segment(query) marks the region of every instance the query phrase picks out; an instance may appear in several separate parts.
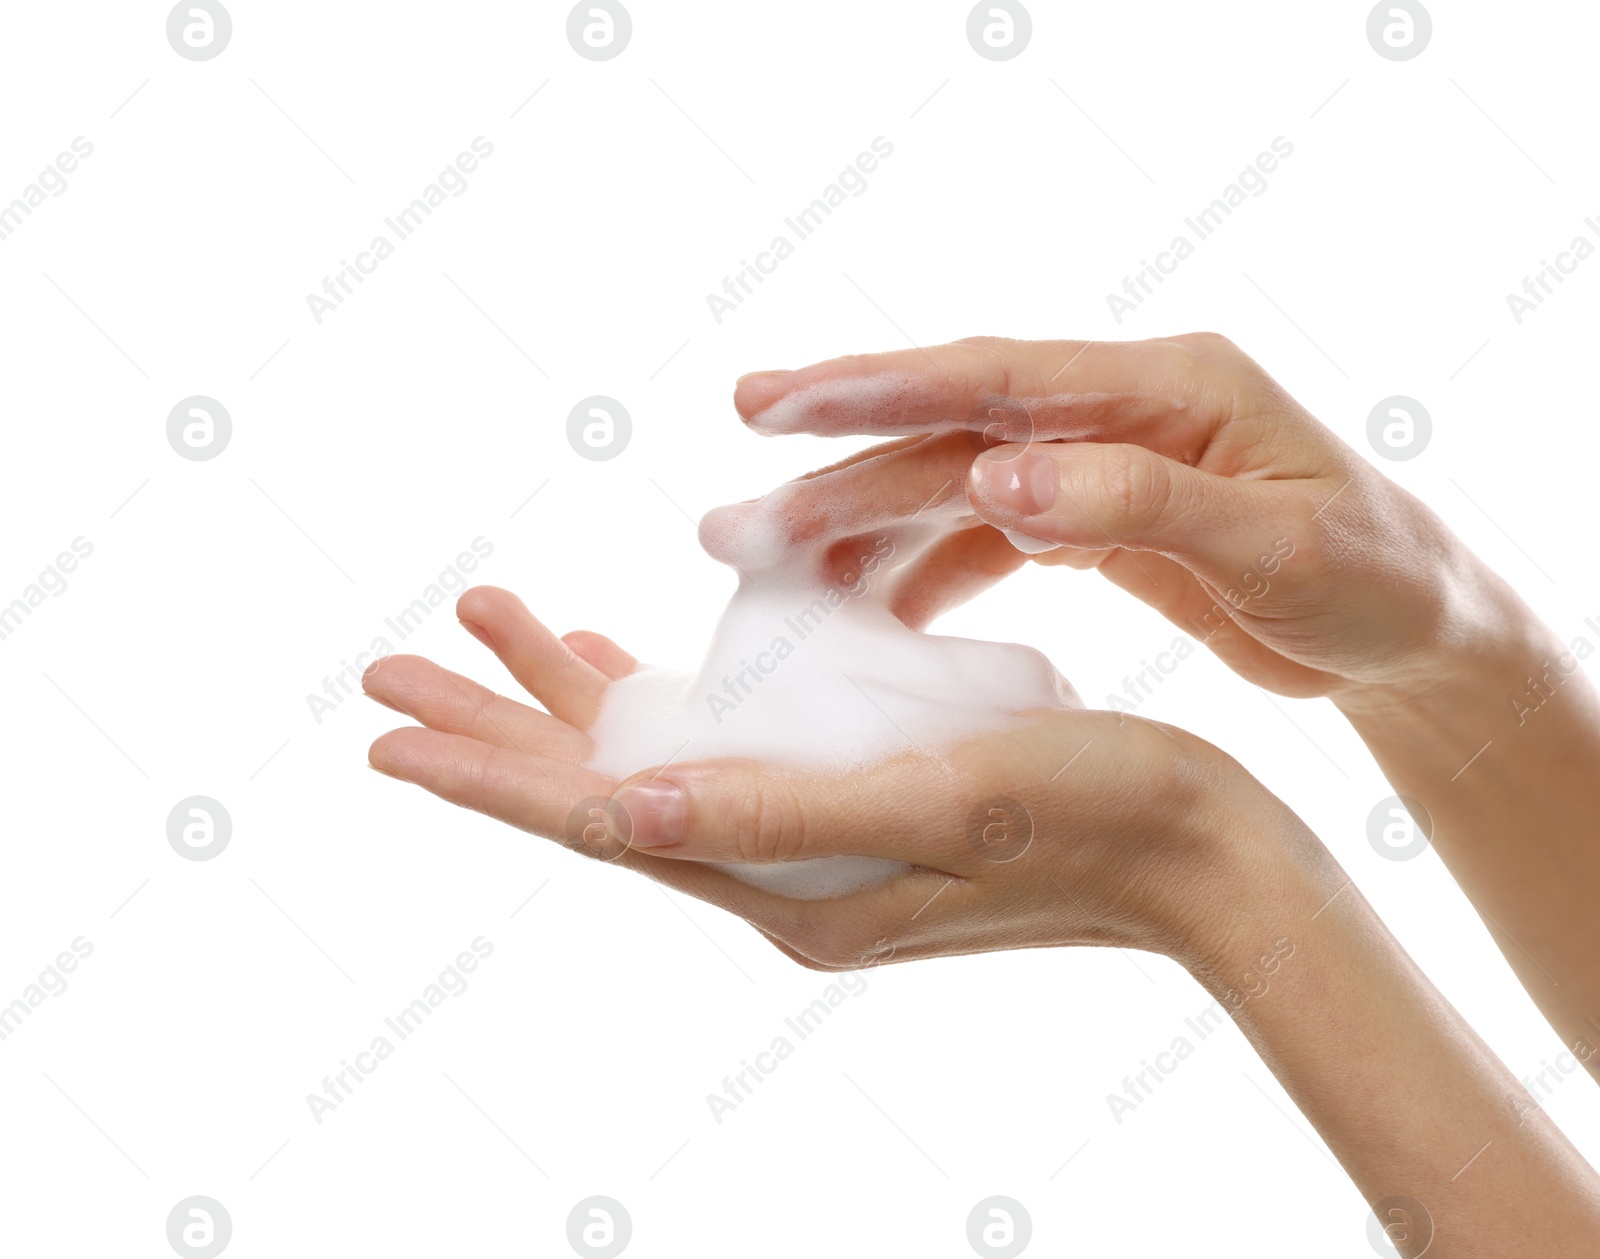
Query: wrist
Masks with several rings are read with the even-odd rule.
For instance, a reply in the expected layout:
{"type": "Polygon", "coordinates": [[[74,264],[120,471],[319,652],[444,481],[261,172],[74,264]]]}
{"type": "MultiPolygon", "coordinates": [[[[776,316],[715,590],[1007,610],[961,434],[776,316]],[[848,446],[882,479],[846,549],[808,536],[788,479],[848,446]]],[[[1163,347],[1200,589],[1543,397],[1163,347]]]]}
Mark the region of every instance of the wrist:
{"type": "Polygon", "coordinates": [[[1199,836],[1202,872],[1177,870],[1172,883],[1172,946],[1169,953],[1220,999],[1230,992],[1248,995],[1261,974],[1270,974],[1292,948],[1299,927],[1347,882],[1346,876],[1318,839],[1293,812],[1237,764],[1223,756],[1225,781],[1206,793],[1206,803],[1190,824],[1199,836]]]}
{"type": "Polygon", "coordinates": [[[1403,729],[1446,728],[1484,709],[1486,702],[1505,707],[1512,686],[1519,689],[1530,673],[1536,675],[1565,650],[1555,636],[1499,577],[1474,559],[1471,575],[1457,580],[1458,594],[1440,600],[1444,608],[1429,636],[1429,644],[1403,678],[1351,688],[1332,697],[1335,705],[1361,733],[1398,726],[1403,729]]]}

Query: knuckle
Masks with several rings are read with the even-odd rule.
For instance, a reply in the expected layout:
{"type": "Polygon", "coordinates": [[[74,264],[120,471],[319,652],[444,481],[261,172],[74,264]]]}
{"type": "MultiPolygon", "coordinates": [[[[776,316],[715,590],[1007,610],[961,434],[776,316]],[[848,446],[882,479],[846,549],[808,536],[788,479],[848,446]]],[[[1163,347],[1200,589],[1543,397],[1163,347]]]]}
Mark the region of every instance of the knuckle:
{"type": "Polygon", "coordinates": [[[997,350],[1008,342],[1005,339],[989,335],[978,335],[960,338],[954,343],[989,350],[997,350]]]}
{"type": "Polygon", "coordinates": [[[764,778],[745,783],[736,797],[726,803],[733,821],[729,838],[733,859],[744,863],[761,864],[796,859],[804,842],[804,819],[798,800],[787,784],[764,778]]]}
{"type": "Polygon", "coordinates": [[[1018,343],[1012,339],[992,336],[973,336],[959,339],[955,344],[972,347],[985,359],[988,372],[977,371],[973,373],[973,385],[981,380],[987,387],[986,392],[1004,397],[1011,393],[1011,357],[1018,343]]]}
{"type": "Polygon", "coordinates": [[[1162,466],[1143,449],[1127,446],[1106,446],[1103,451],[1099,472],[1098,498],[1114,513],[1118,524],[1124,526],[1160,517],[1166,510],[1173,492],[1170,477],[1162,466]]]}
{"type": "Polygon", "coordinates": [[[1238,346],[1229,338],[1222,334],[1212,331],[1199,331],[1181,335],[1174,340],[1204,354],[1220,358],[1238,358],[1242,353],[1238,346]]]}

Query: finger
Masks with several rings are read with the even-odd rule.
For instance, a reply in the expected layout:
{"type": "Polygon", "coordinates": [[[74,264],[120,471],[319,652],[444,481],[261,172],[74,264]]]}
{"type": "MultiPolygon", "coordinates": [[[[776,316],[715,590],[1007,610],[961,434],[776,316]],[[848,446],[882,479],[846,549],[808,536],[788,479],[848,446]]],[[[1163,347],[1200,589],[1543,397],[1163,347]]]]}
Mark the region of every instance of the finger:
{"type": "Polygon", "coordinates": [[[587,730],[598,712],[609,677],[566,645],[528,611],[522,601],[509,591],[490,586],[481,586],[465,592],[457,602],[457,616],[466,628],[493,650],[520,684],[553,715],[580,730],[587,730]]]}
{"type": "Polygon", "coordinates": [[[634,671],[638,666],[637,659],[604,635],[588,631],[574,631],[562,636],[561,640],[577,655],[613,681],[619,680],[634,671]]]}
{"type": "Polygon", "coordinates": [[[888,601],[891,611],[911,629],[922,629],[943,613],[965,603],[1026,563],[1029,557],[1016,549],[1000,531],[986,525],[963,529],[939,541],[900,571],[888,601]]]}
{"type": "Polygon", "coordinates": [[[999,447],[975,460],[967,491],[977,513],[991,524],[1059,545],[1098,550],[1155,551],[1179,560],[1210,580],[1228,587],[1238,583],[1262,555],[1293,530],[1300,502],[1315,491],[1315,483],[1250,480],[1215,475],[1154,453],[1140,446],[1093,443],[1042,443],[1012,455],[1013,447],[999,447]]]}
{"type": "MultiPolygon", "coordinates": [[[[899,879],[889,885],[830,901],[798,901],[763,890],[706,863],[667,859],[622,843],[605,843],[605,824],[592,821],[617,811],[603,802],[611,780],[577,767],[520,756],[461,736],[409,727],[384,734],[369,749],[369,763],[384,774],[418,785],[450,803],[484,813],[517,828],[552,839],[584,855],[640,873],[749,921],[768,937],[784,941],[795,959],[840,970],[883,958],[885,932],[911,916],[898,910],[914,899],[928,900],[943,880],[899,879]]],[[[932,929],[936,920],[931,914],[922,929],[932,929]]]]}
{"type": "Polygon", "coordinates": [[[478,683],[417,656],[399,655],[386,658],[363,675],[362,686],[369,696],[435,730],[472,737],[494,745],[526,753],[577,761],[587,756],[593,744],[586,735],[554,717],[496,693],[478,683]]]}
{"type": "Polygon", "coordinates": [[[950,788],[939,780],[942,767],[922,757],[904,756],[883,763],[867,772],[835,776],[784,771],[747,761],[727,760],[673,766],[630,778],[619,785],[611,800],[627,826],[626,837],[635,850],[677,859],[746,864],[795,861],[831,856],[867,856],[945,869],[959,857],[962,818],[943,804],[950,788]]]}
{"type": "Polygon", "coordinates": [[[780,486],[755,504],[736,504],[714,509],[701,520],[702,540],[714,557],[730,558],[746,541],[753,526],[777,536],[762,541],[763,552],[774,542],[786,552],[824,551],[840,571],[859,565],[863,553],[872,553],[875,548],[844,545],[868,537],[886,544],[876,552],[884,556],[892,551],[900,563],[947,528],[976,520],[965,496],[964,479],[977,449],[960,434],[877,447],[876,452],[780,486]]]}
{"type": "MultiPolygon", "coordinates": [[[[1245,679],[1279,693],[1299,698],[1324,695],[1338,679],[1320,670],[1297,663],[1262,642],[1250,630],[1252,599],[1246,598],[1241,607],[1175,561],[1151,552],[1078,552],[1063,547],[1050,555],[1081,555],[1107,579],[1150,605],[1245,679]]],[[[1144,683],[1124,681],[1125,690],[1136,696],[1144,683]]]]}
{"type": "Polygon", "coordinates": [[[765,372],[743,378],[735,393],[735,407],[752,427],[764,433],[875,434],[994,430],[1007,440],[1086,439],[1136,441],[1177,457],[1196,458],[1232,414],[1236,391],[1231,379],[1250,361],[1221,338],[1196,337],[1136,342],[1023,341],[981,337],[939,346],[836,359],[791,372],[765,372]]]}
{"type": "Polygon", "coordinates": [[[516,828],[556,839],[565,837],[575,801],[609,795],[613,780],[582,767],[551,758],[492,745],[463,735],[409,726],[383,734],[369,748],[369,764],[378,771],[419,786],[453,804],[492,816],[516,828]]]}

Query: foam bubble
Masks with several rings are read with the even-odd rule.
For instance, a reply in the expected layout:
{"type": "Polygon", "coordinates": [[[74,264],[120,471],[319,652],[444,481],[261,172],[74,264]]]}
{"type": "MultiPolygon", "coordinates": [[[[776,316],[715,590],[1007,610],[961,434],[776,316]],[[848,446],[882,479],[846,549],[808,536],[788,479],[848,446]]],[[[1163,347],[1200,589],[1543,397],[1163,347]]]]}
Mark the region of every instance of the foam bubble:
{"type": "Polygon", "coordinates": [[[879,413],[900,414],[927,394],[928,386],[913,374],[900,372],[863,377],[851,376],[821,380],[804,388],[786,393],[750,420],[751,427],[768,434],[781,435],[831,427],[846,428],[845,419],[856,420],[864,413],[874,414],[878,427],[892,426],[893,420],[879,413]]]}
{"type": "MultiPolygon", "coordinates": [[[[886,603],[893,573],[938,537],[938,525],[914,520],[848,540],[828,531],[797,541],[785,513],[793,482],[757,502],[717,508],[702,520],[701,537],[708,554],[737,569],[741,578],[699,669],[692,673],[645,667],[612,684],[590,733],[595,743],[589,766],[616,779],[667,763],[737,757],[805,771],[845,772],[909,750],[937,758],[962,739],[1011,726],[1025,710],[1082,706],[1075,692],[1040,652],[1024,646],[940,636],[910,629],[895,617],[886,603]],[[844,585],[826,578],[825,555],[842,542],[854,549],[844,585]]],[[[907,868],[900,863],[864,858],[829,858],[760,866],[723,866],[747,882],[802,900],[841,895],[886,881],[907,868]]]]}
{"type": "Polygon", "coordinates": [[[1058,548],[1059,544],[1039,539],[1012,529],[1003,529],[1002,531],[1006,537],[1016,549],[1026,554],[1040,554],[1058,548]]]}

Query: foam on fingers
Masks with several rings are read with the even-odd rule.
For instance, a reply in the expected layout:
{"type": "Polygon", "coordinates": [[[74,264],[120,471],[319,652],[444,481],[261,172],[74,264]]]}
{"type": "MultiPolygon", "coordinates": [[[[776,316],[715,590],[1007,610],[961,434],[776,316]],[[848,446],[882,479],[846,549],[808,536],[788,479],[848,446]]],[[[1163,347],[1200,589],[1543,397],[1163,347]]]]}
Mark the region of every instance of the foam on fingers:
{"type": "MultiPolygon", "coordinates": [[[[846,773],[908,751],[937,758],[964,739],[1017,724],[1025,710],[1082,707],[1077,695],[1040,652],[1018,645],[937,636],[910,629],[889,610],[890,573],[928,546],[940,527],[932,521],[907,520],[853,539],[859,552],[840,574],[827,555],[844,537],[809,521],[800,539],[793,483],[757,502],[717,508],[702,521],[701,536],[708,553],[739,571],[740,585],[723,614],[704,660],[693,673],[645,667],[611,684],[590,733],[595,743],[588,767],[619,780],[653,766],[718,758],[744,758],[802,770],[846,773]]],[[[906,870],[906,864],[862,857],[838,857],[757,867],[725,866],[732,875],[776,893],[804,900],[840,896],[885,882],[906,870]]]]}

